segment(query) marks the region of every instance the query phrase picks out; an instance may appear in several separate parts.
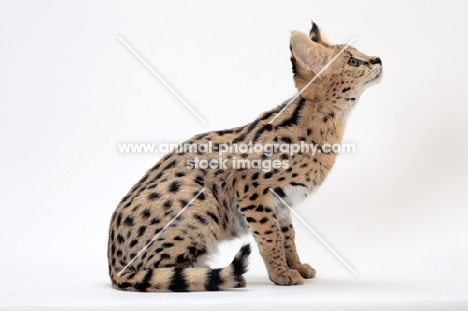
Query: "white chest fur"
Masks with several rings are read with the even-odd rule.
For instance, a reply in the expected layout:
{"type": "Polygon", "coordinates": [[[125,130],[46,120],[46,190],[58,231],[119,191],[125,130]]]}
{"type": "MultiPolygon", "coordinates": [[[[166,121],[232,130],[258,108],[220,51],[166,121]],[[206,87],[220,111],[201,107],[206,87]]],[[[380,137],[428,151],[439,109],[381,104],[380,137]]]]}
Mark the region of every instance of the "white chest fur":
{"type": "MultiPolygon", "coordinates": [[[[306,198],[309,192],[308,188],[304,186],[291,186],[290,188],[284,189],[285,195],[283,199],[291,208],[296,204],[297,204],[305,198],[306,198]]],[[[285,206],[278,198],[277,203],[274,207],[275,214],[280,225],[281,226],[289,223],[291,218],[289,208],[285,206]]]]}

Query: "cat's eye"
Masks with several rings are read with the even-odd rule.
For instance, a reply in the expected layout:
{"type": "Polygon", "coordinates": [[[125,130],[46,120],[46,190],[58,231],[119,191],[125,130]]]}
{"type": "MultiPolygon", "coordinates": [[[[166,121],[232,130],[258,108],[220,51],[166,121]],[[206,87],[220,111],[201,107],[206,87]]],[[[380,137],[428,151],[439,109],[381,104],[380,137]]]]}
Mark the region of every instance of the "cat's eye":
{"type": "Polygon", "coordinates": [[[352,57],[351,57],[348,62],[349,65],[354,67],[358,67],[359,65],[359,61],[356,59],[352,57]]]}

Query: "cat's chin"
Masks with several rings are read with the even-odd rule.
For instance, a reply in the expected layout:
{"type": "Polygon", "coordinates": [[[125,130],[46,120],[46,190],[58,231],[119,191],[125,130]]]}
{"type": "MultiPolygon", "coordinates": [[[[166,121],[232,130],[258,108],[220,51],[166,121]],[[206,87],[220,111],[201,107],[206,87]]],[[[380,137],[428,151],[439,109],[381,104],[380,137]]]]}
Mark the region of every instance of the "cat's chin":
{"type": "Polygon", "coordinates": [[[368,81],[364,84],[365,88],[367,88],[369,87],[380,83],[382,79],[383,75],[383,71],[381,69],[379,75],[368,81]]]}

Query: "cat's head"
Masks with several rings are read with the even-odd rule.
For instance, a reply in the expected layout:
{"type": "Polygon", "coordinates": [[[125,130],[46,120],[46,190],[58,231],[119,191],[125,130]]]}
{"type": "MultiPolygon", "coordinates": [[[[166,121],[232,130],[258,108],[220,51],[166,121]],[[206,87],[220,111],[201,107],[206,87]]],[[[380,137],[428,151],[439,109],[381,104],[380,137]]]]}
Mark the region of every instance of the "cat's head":
{"type": "Polygon", "coordinates": [[[366,87],[380,82],[382,75],[382,60],[378,57],[365,55],[353,47],[344,44],[334,45],[324,39],[318,26],[313,22],[309,35],[296,30],[292,33],[290,46],[292,55],[291,59],[296,87],[301,91],[312,79],[314,85],[323,85],[322,91],[327,99],[354,99],[360,96],[366,87]]]}

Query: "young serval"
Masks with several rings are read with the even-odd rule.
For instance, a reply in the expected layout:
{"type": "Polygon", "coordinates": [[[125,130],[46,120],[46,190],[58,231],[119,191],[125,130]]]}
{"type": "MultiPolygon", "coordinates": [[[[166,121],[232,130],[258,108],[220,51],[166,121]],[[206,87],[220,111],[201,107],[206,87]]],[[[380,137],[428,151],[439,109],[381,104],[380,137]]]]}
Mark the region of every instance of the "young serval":
{"type": "Polygon", "coordinates": [[[109,271],[114,288],[132,291],[195,291],[227,289],[246,285],[243,275],[246,271],[250,246],[243,246],[229,266],[217,270],[205,266],[206,257],[215,252],[220,241],[232,239],[250,232],[254,235],[267,269],[270,280],[279,285],[295,285],[304,283],[304,278],[313,278],[316,272],[311,266],[300,261],[294,241],[295,236],[288,208],[276,197],[273,191],[290,205],[305,197],[323,182],[333,165],[338,154],[324,150],[325,144],[339,144],[342,140],[347,117],[366,87],[379,81],[382,73],[381,58],[367,56],[350,46],[340,53],[346,45],[333,45],[323,40],[317,26],[313,24],[309,36],[299,31],[292,32],[290,47],[292,55],[291,59],[296,87],[301,90],[338,54],[337,58],[280,114],[289,101],[265,113],[246,126],[196,135],[184,143],[201,145],[210,143],[218,149],[211,150],[199,149],[194,153],[177,150],[165,156],[151,168],[120,202],[112,217],[109,233],[108,251],[109,271]],[[219,158],[219,148],[231,144],[312,144],[317,147],[318,153],[302,152],[292,153],[279,150],[272,152],[241,152],[232,149],[222,154],[225,163],[219,158]],[[196,159],[210,161],[219,167],[196,167],[196,159]],[[252,166],[233,167],[238,158],[252,166]],[[140,255],[136,254],[146,246],[150,246],[140,255]],[[270,163],[269,169],[259,163],[270,163]],[[172,219],[172,224],[163,230],[172,219]]]}

